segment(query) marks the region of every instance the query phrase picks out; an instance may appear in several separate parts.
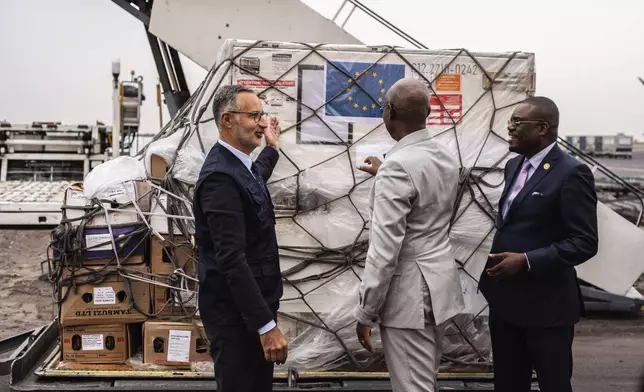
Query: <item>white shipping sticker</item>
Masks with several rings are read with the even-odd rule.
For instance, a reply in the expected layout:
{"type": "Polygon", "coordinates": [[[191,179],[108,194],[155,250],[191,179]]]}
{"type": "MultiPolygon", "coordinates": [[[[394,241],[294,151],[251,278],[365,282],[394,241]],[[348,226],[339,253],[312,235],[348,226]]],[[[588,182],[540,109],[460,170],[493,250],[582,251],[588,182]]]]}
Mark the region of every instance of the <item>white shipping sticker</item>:
{"type": "Polygon", "coordinates": [[[191,341],[191,331],[177,330],[170,330],[169,333],[168,343],[167,362],[189,362],[190,347],[191,341]]]}
{"type": "Polygon", "coordinates": [[[97,197],[100,200],[111,200],[121,204],[124,204],[130,202],[130,195],[135,195],[135,185],[131,182],[124,183],[118,184],[100,191],[97,197]]]}
{"type": "MultiPolygon", "coordinates": [[[[158,196],[158,200],[157,202],[157,198],[153,198],[152,201],[152,212],[155,214],[165,214],[164,209],[167,210],[167,196],[166,194],[162,194],[158,196]]],[[[166,218],[164,217],[159,217],[161,218],[165,221],[167,222],[166,218]]],[[[158,216],[153,216],[154,219],[158,216]]]]}
{"type": "Polygon", "coordinates": [[[75,200],[83,200],[85,199],[84,192],[79,190],[71,190],[70,197],[70,199],[75,200]]]}
{"type": "Polygon", "coordinates": [[[167,194],[164,193],[159,196],[159,198],[160,204],[167,210],[168,203],[167,202],[168,197],[167,194]]]}
{"type": "Polygon", "coordinates": [[[181,303],[173,297],[173,306],[180,307],[182,303],[184,307],[197,307],[197,296],[195,292],[191,291],[179,291],[179,296],[181,303]]]}
{"type": "Polygon", "coordinates": [[[116,298],[115,293],[112,287],[94,287],[93,294],[94,299],[93,303],[96,305],[112,305],[116,304],[116,298]]]}
{"type": "Polygon", "coordinates": [[[111,241],[112,236],[108,233],[104,234],[98,234],[86,235],[85,239],[86,243],[86,248],[92,248],[87,251],[96,251],[113,250],[113,247],[111,241]],[[110,243],[102,244],[108,241],[110,243]],[[104,245],[96,246],[100,244],[104,245]]]}
{"type": "Polygon", "coordinates": [[[103,341],[103,334],[92,334],[90,335],[82,335],[82,350],[86,351],[95,350],[104,350],[103,341]]]}

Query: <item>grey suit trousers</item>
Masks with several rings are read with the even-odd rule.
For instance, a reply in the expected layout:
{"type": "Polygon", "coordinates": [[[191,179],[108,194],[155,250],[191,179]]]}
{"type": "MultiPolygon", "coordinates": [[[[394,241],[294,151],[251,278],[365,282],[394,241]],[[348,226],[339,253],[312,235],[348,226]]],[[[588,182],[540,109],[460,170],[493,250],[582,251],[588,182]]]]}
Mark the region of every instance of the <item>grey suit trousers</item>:
{"type": "Polygon", "coordinates": [[[442,341],[444,334],[444,324],[439,326],[427,324],[424,330],[401,329],[381,327],[381,336],[384,353],[392,385],[393,392],[418,392],[422,391],[431,392],[438,392],[438,387],[436,381],[437,371],[442,353],[442,341]]]}
{"type": "Polygon", "coordinates": [[[403,329],[387,327],[381,325],[380,330],[383,348],[392,386],[393,392],[438,392],[438,386],[436,381],[442,353],[442,346],[446,322],[439,325],[435,324],[431,308],[431,301],[427,285],[423,282],[423,296],[425,320],[425,328],[421,330],[413,329],[403,329]]]}

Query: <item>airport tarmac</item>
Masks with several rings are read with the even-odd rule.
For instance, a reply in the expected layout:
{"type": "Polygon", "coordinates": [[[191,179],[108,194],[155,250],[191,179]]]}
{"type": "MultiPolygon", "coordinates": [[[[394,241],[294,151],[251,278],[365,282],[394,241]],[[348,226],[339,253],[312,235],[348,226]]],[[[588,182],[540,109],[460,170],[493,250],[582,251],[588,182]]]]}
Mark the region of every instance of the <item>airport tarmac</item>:
{"type": "Polygon", "coordinates": [[[596,159],[596,161],[602,164],[615,174],[625,179],[630,178],[640,178],[644,180],[644,144],[642,145],[638,145],[634,147],[632,157],[631,159],[617,158],[604,158],[596,159]]]}
{"type": "MultiPolygon", "coordinates": [[[[576,391],[602,392],[634,392],[638,383],[638,378],[644,371],[644,318],[630,318],[612,319],[602,316],[584,319],[577,327],[577,337],[574,343],[575,367],[573,382],[576,391]]],[[[41,230],[26,230],[20,231],[0,230],[0,314],[5,315],[0,328],[0,339],[49,323],[56,313],[52,304],[52,290],[49,282],[39,279],[41,275],[40,262],[46,259],[46,251],[49,240],[49,232],[41,230]]],[[[639,280],[638,289],[644,294],[644,279],[639,280]]]]}

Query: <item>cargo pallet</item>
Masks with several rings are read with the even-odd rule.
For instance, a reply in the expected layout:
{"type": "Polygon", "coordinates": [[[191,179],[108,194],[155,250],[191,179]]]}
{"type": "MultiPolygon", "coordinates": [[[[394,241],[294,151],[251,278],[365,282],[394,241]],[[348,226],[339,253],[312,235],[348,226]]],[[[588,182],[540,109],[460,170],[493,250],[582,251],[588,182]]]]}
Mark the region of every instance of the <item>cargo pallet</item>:
{"type": "MultiPolygon", "coordinates": [[[[0,390],[39,392],[43,391],[129,391],[134,392],[155,390],[160,391],[214,391],[214,375],[181,370],[171,371],[166,370],[154,371],[133,370],[129,371],[111,370],[109,365],[93,365],[97,370],[57,370],[53,367],[57,362],[60,354],[59,343],[59,328],[56,320],[47,325],[0,341],[0,390]]],[[[299,373],[291,368],[288,373],[275,373],[274,391],[353,391],[391,391],[391,384],[387,373],[330,372],[319,372],[299,373]]],[[[456,373],[439,373],[440,391],[493,391],[493,373],[454,372],[456,373]]],[[[539,391],[535,380],[531,391],[539,391]]]]}

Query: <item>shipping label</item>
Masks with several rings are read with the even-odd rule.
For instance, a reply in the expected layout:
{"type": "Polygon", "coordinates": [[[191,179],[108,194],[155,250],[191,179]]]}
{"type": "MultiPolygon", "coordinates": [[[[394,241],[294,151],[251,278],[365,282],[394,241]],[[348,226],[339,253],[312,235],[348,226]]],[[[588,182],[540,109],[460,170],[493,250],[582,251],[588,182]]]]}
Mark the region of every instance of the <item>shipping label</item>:
{"type": "Polygon", "coordinates": [[[260,74],[260,65],[261,63],[259,57],[241,57],[239,62],[240,68],[240,72],[243,74],[260,74]]]}
{"type": "Polygon", "coordinates": [[[84,351],[97,350],[104,350],[103,341],[103,334],[91,334],[89,335],[82,335],[82,348],[84,351]]]}
{"type": "Polygon", "coordinates": [[[461,92],[461,74],[442,74],[437,77],[435,81],[434,90],[438,92],[461,92]]]}
{"type": "Polygon", "coordinates": [[[273,53],[271,57],[272,59],[271,65],[272,67],[272,73],[283,74],[289,71],[293,66],[292,54],[288,53],[273,53]]]}
{"type": "Polygon", "coordinates": [[[94,303],[96,305],[116,305],[116,296],[114,291],[112,287],[94,287],[93,293],[94,303]]]}
{"type": "Polygon", "coordinates": [[[93,234],[85,236],[86,246],[88,249],[88,251],[103,251],[108,250],[106,251],[114,250],[111,242],[112,236],[108,233],[103,234],[93,234]],[[102,243],[103,245],[98,246],[102,243]]]}
{"type": "Polygon", "coordinates": [[[131,201],[130,195],[135,196],[135,186],[133,182],[128,182],[126,183],[118,184],[100,191],[97,197],[100,200],[110,200],[115,201],[121,204],[125,204],[131,201]]]}
{"type": "Polygon", "coordinates": [[[439,94],[430,96],[430,104],[431,112],[429,116],[428,115],[427,125],[452,125],[460,120],[463,113],[462,96],[461,94],[439,94]]]}
{"type": "Polygon", "coordinates": [[[491,84],[493,84],[495,89],[502,90],[523,92],[535,89],[534,88],[534,81],[533,74],[524,72],[507,72],[505,71],[501,72],[489,72],[489,76],[495,80],[491,81],[486,75],[482,75],[483,87],[486,91],[490,89],[491,84]]]}
{"type": "Polygon", "coordinates": [[[187,330],[169,330],[168,344],[167,361],[170,362],[189,362],[189,358],[191,341],[191,331],[187,330]]]}
{"type": "Polygon", "coordinates": [[[70,199],[73,200],[85,200],[84,192],[80,190],[71,190],[70,193],[70,199]]]}

